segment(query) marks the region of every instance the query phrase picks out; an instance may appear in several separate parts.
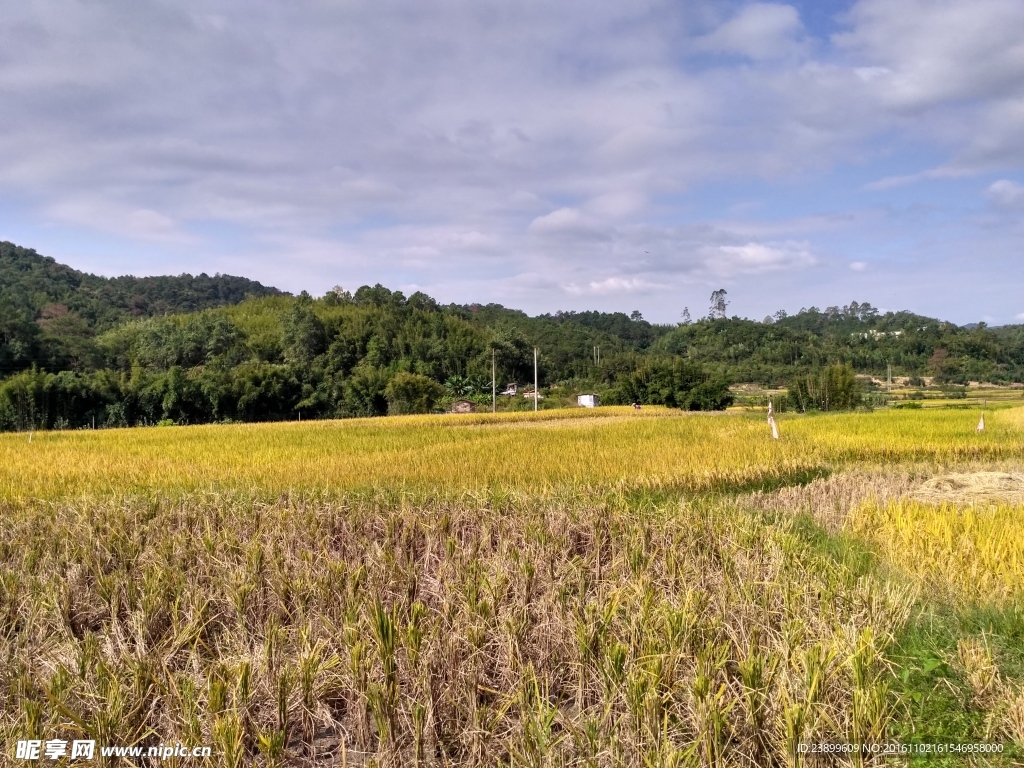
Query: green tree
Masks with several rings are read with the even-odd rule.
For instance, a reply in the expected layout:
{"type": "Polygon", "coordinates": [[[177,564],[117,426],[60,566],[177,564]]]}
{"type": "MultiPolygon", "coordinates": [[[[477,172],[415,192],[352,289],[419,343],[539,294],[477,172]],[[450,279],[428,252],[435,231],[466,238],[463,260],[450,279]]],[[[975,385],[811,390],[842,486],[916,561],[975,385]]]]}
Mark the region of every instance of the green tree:
{"type": "Polygon", "coordinates": [[[283,350],[285,361],[294,365],[308,366],[314,359],[325,351],[327,347],[325,327],[313,311],[308,301],[299,301],[293,305],[283,319],[283,350]]]}
{"type": "Polygon", "coordinates": [[[817,372],[795,378],[789,388],[788,398],[792,406],[799,410],[819,410],[824,411],[849,410],[857,407],[862,401],[862,393],[856,380],[852,367],[848,364],[835,364],[826,367],[817,372]]]}
{"type": "Polygon", "coordinates": [[[388,413],[392,415],[423,413],[428,413],[436,401],[442,397],[445,393],[444,387],[427,377],[417,374],[403,372],[395,375],[388,384],[385,390],[385,395],[388,402],[388,413]]]}
{"type": "MultiPolygon", "coordinates": [[[[504,379],[517,382],[532,381],[533,352],[531,346],[523,334],[517,329],[507,326],[503,326],[496,329],[488,348],[493,349],[496,362],[499,380],[504,379]]],[[[490,354],[486,354],[486,363],[490,363],[490,354]]]]}
{"type": "Polygon", "coordinates": [[[687,410],[721,410],[733,402],[726,379],[713,376],[699,366],[680,359],[657,359],[647,361],[633,372],[619,376],[617,387],[610,394],[609,401],[624,404],[635,402],[646,404],[662,405],[687,410]]]}
{"type": "Polygon", "coordinates": [[[709,318],[716,319],[725,319],[728,305],[727,296],[727,291],[724,289],[719,289],[712,292],[710,300],[709,318]]]}
{"type": "Polygon", "coordinates": [[[342,416],[360,417],[384,415],[388,410],[388,401],[385,393],[389,379],[386,371],[369,365],[359,365],[351,371],[351,375],[345,381],[339,411],[342,416]]]}
{"type": "Polygon", "coordinates": [[[696,411],[715,411],[724,410],[734,403],[734,397],[729,388],[728,381],[722,378],[711,378],[699,383],[694,386],[682,397],[679,407],[685,410],[696,411]]]}
{"type": "Polygon", "coordinates": [[[29,320],[24,309],[18,306],[8,297],[0,295],[0,376],[23,368],[30,364],[40,328],[29,320]]]}

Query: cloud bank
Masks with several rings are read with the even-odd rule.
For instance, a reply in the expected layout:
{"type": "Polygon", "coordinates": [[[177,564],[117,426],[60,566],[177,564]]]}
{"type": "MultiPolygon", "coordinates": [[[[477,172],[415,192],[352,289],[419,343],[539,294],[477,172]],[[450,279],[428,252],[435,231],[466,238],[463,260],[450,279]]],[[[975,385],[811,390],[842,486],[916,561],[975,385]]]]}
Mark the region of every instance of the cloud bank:
{"type": "Polygon", "coordinates": [[[1024,160],[1024,6],[1017,0],[861,0],[835,7],[824,26],[812,4],[650,1],[643,3],[442,0],[436,3],[300,0],[284,4],[242,4],[235,0],[107,2],[32,0],[0,7],[0,93],[7,118],[0,123],[0,235],[101,271],[232,270],[295,290],[378,282],[427,291],[446,301],[500,301],[533,310],[643,305],[647,318],[671,320],[716,287],[728,287],[739,310],[757,317],[780,307],[857,299],[938,312],[958,295],[957,311],[1015,313],[1016,277],[964,301],[963,254],[984,247],[995,274],[1016,259],[1024,160]],[[925,290],[915,278],[923,265],[942,276],[925,290]],[[903,285],[893,300],[875,294],[903,285]]]}

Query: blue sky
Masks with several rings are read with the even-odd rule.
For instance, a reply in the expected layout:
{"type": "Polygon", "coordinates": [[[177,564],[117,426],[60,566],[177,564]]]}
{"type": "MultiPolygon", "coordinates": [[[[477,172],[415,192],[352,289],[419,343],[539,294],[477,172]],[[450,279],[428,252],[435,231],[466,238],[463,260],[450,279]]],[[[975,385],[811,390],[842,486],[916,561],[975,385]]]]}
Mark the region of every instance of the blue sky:
{"type": "Polygon", "coordinates": [[[495,301],[534,313],[564,309],[638,310],[653,321],[675,322],[686,305],[695,316],[705,313],[711,290],[726,288],[736,314],[758,318],[778,310],[866,301],[884,309],[908,309],[958,322],[1014,323],[1024,319],[1024,4],[1017,0],[880,0],[766,3],[649,0],[635,3],[445,0],[432,3],[306,0],[256,5],[238,0],[31,1],[0,6],[0,236],[100,275],[205,272],[239,273],[293,291],[377,283],[458,303],[495,301]]]}

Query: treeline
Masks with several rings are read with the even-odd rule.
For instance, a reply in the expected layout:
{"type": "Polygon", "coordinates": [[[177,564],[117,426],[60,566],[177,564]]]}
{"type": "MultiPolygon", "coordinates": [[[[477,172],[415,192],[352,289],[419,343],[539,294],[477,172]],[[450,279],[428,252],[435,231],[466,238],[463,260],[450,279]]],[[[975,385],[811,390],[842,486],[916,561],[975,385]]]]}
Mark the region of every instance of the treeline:
{"type": "MultiPolygon", "coordinates": [[[[446,407],[455,396],[490,402],[492,362],[499,383],[533,381],[533,346],[540,346],[539,373],[543,386],[560,384],[564,393],[580,388],[599,388],[606,403],[640,401],[695,409],[719,407],[730,402],[726,381],[684,361],[649,357],[644,350],[666,330],[644,323],[629,334],[614,334],[616,323],[639,323],[624,316],[595,317],[596,313],[533,318],[496,306],[442,306],[421,292],[408,297],[379,285],[361,287],[354,295],[339,289],[315,300],[308,296],[252,299],[231,307],[127,322],[91,338],[88,351],[57,372],[34,366],[0,382],[0,428],[107,426],[220,421],[367,416],[428,411],[446,407]]],[[[502,408],[533,407],[521,398],[503,398],[502,408]]],[[[552,389],[545,403],[558,401],[552,389]]]]}
{"type": "MultiPolygon", "coordinates": [[[[533,383],[533,347],[539,348],[539,376],[547,406],[573,402],[575,392],[596,391],[605,403],[651,403],[696,410],[725,408],[731,381],[790,387],[792,407],[804,409],[851,407],[861,401],[854,373],[884,375],[889,364],[895,375],[934,376],[941,382],[1020,381],[1024,372],[1024,335],[1019,328],[964,328],[908,313],[880,313],[868,304],[805,310],[790,317],[781,312],[761,322],[725,316],[725,292],[716,290],[709,318],[673,326],[649,324],[637,313],[568,312],[534,317],[497,305],[442,305],[421,292],[408,296],[380,285],[364,286],[353,293],[337,288],[317,300],[304,293],[296,298],[239,278],[222,278],[220,293],[198,291],[203,278],[161,278],[185,293],[152,294],[151,302],[193,301],[213,305],[200,311],[133,312],[116,291],[109,295],[95,286],[113,282],[83,275],[23,249],[5,250],[17,257],[3,263],[3,274],[24,273],[37,292],[16,302],[6,282],[0,296],[0,429],[106,426],[364,416],[442,410],[456,397],[490,404],[492,360],[500,390],[507,382],[533,383]],[[262,296],[240,294],[245,286],[259,286],[262,296]],[[68,271],[81,280],[79,289],[68,282],[68,271]]],[[[501,408],[532,408],[530,400],[505,397],[501,408]]]]}
{"type": "Polygon", "coordinates": [[[1024,381],[1024,326],[1009,326],[991,329],[981,323],[968,328],[906,312],[880,313],[869,304],[853,302],[849,306],[805,309],[788,317],[783,311],[760,322],[738,318],[708,320],[682,325],[665,334],[651,348],[651,354],[680,355],[731,377],[735,381],[754,382],[770,386],[788,386],[795,378],[836,363],[848,363],[856,373],[885,376],[890,365],[894,376],[935,377],[936,383],[961,384],[976,381],[1000,384],[1024,381]]]}
{"type": "MultiPolygon", "coordinates": [[[[501,383],[532,380],[534,342],[499,308],[442,307],[424,294],[405,295],[377,286],[362,288],[353,295],[338,290],[317,301],[304,296],[250,300],[234,307],[127,322],[93,338],[89,353],[57,373],[34,367],[0,382],[0,428],[44,427],[113,426],[155,423],[277,419],[364,416],[431,410],[446,398],[490,393],[492,359],[501,383]],[[488,311],[502,315],[492,327],[478,315],[488,311]]],[[[543,382],[591,373],[567,347],[542,354],[540,371],[543,382]]],[[[599,341],[606,349],[631,350],[630,343],[579,323],[565,338],[587,352],[599,341]]]]}

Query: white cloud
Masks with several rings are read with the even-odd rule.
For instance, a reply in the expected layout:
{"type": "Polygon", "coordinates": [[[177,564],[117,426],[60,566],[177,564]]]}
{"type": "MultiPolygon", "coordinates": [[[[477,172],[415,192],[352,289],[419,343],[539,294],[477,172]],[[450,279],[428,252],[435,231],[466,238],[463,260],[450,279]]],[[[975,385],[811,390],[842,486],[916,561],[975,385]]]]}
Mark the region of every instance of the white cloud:
{"type": "Polygon", "coordinates": [[[1024,6],[1016,0],[977,0],[967,3],[956,0],[858,0],[847,14],[852,29],[833,38],[838,45],[866,59],[870,64],[860,69],[869,73],[891,103],[910,108],[931,107],[949,100],[994,98],[1021,95],[1024,75],[1024,42],[1019,33],[1024,26],[1024,6]]]}
{"type": "Polygon", "coordinates": [[[76,200],[67,200],[48,207],[47,214],[52,220],[105,233],[123,236],[136,240],[149,241],[158,243],[187,245],[196,243],[196,238],[183,230],[177,222],[160,212],[145,208],[131,209],[102,201],[76,200]]]}
{"type": "Polygon", "coordinates": [[[854,271],[858,271],[859,272],[867,270],[867,263],[863,261],[854,261],[849,264],[849,268],[854,271]]]}
{"type": "MultiPolygon", "coordinates": [[[[1024,28],[1024,4],[1016,0],[893,0],[857,0],[846,17],[851,29],[832,38],[836,46],[847,53],[880,112],[888,112],[917,134],[954,153],[946,168],[953,171],[978,172],[1024,161],[1024,40],[1019,31],[1024,28]]],[[[903,183],[898,176],[891,185],[903,183]]]]}
{"type": "Polygon", "coordinates": [[[892,75],[892,70],[886,67],[868,66],[870,67],[855,67],[853,71],[860,80],[865,83],[869,83],[886,77],[892,75]]]}
{"type": "Polygon", "coordinates": [[[456,231],[445,236],[442,243],[450,248],[473,252],[492,251],[500,248],[500,240],[495,235],[483,233],[476,231],[456,231]]]}
{"type": "MultiPolygon", "coordinates": [[[[767,73],[688,72],[677,59],[695,33],[688,18],[701,15],[700,2],[683,9],[661,0],[633,9],[573,0],[554,6],[525,3],[512,9],[490,1],[441,3],[414,15],[400,6],[356,0],[342,7],[297,0],[284,13],[239,8],[227,0],[193,1],[126,14],[103,4],[77,5],[71,13],[54,0],[0,9],[0,32],[19,24],[38,31],[4,35],[12,43],[0,65],[6,112],[26,117],[0,126],[0,172],[15,195],[44,199],[59,189],[125,208],[156,210],[174,220],[210,220],[262,231],[318,232],[370,218],[470,227],[508,227],[512,216],[572,209],[599,219],[643,219],[657,197],[723,174],[786,174],[819,164],[835,137],[802,126],[828,112],[830,82],[813,74],[775,83],[767,73]],[[723,136],[722,126],[737,109],[748,116],[723,136]]],[[[791,5],[750,5],[712,34],[720,45],[760,56],[774,55],[800,32],[800,21],[791,5]]],[[[581,232],[593,237],[601,227],[583,226],[581,232]]]]}
{"type": "Polygon", "coordinates": [[[1006,179],[1002,179],[991,184],[986,191],[986,195],[993,204],[1001,208],[1014,208],[1024,205],[1024,185],[1006,179]]]}
{"type": "Polygon", "coordinates": [[[586,209],[596,217],[603,217],[618,219],[642,212],[647,201],[644,196],[634,191],[611,192],[594,198],[586,202],[586,209]]]}
{"type": "Polygon", "coordinates": [[[864,190],[875,191],[883,191],[916,183],[927,180],[942,179],[955,179],[972,175],[970,171],[962,168],[939,167],[912,174],[886,177],[864,185],[864,190]]]}
{"type": "Polygon", "coordinates": [[[597,239],[607,239],[607,229],[597,220],[582,213],[578,209],[563,207],[548,214],[536,218],[529,224],[529,231],[534,234],[543,236],[554,237],[597,239]]]}
{"type": "Polygon", "coordinates": [[[733,17],[696,43],[698,50],[741,55],[756,60],[761,60],[785,57],[801,49],[798,38],[803,29],[797,9],[790,5],[767,3],[752,3],[745,6],[733,17]]]}
{"type": "Polygon", "coordinates": [[[601,296],[644,293],[656,290],[665,290],[666,286],[657,284],[638,278],[613,277],[598,281],[592,281],[583,286],[572,283],[563,286],[566,293],[576,296],[588,295],[597,295],[601,296]]]}
{"type": "Polygon", "coordinates": [[[712,273],[722,277],[731,277],[744,274],[756,274],[770,271],[803,269],[814,265],[818,261],[809,250],[809,244],[805,242],[765,243],[757,243],[751,242],[741,246],[722,245],[706,250],[707,256],[705,264],[712,273]]]}

